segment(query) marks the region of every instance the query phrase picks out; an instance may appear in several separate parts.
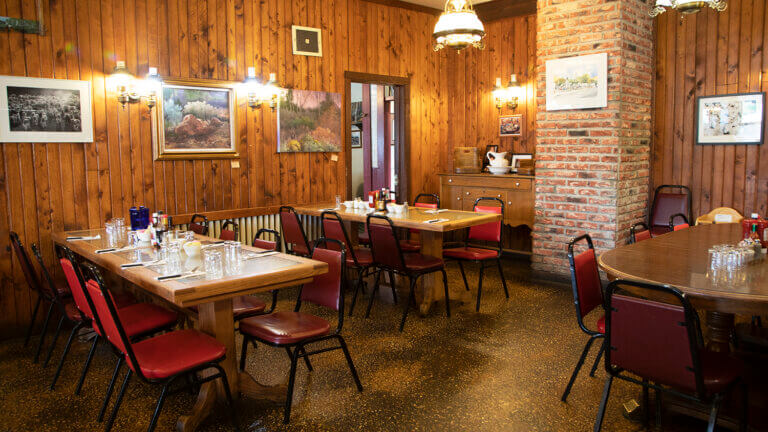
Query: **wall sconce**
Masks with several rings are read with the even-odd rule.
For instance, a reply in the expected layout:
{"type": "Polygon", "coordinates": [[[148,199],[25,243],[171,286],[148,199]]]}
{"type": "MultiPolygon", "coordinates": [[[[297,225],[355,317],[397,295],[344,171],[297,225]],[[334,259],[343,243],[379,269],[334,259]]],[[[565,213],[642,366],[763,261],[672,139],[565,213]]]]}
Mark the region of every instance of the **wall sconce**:
{"type": "Polygon", "coordinates": [[[157,94],[161,83],[161,79],[157,72],[157,68],[150,67],[149,72],[145,80],[137,80],[127,69],[124,61],[118,61],[115,68],[109,78],[111,87],[117,95],[117,99],[124,110],[127,104],[132,104],[140,102],[143,97],[150,111],[157,104],[157,94]]]}
{"type": "Polygon", "coordinates": [[[511,74],[509,82],[506,87],[502,86],[501,78],[496,78],[496,83],[493,90],[493,95],[495,99],[495,104],[497,109],[501,110],[505,103],[509,109],[517,109],[521,89],[517,80],[516,74],[511,74]]]}
{"type": "Polygon", "coordinates": [[[256,77],[255,67],[248,67],[247,76],[244,83],[247,93],[247,102],[250,109],[254,109],[268,103],[272,111],[276,109],[279,97],[283,94],[283,90],[279,88],[275,85],[276,81],[276,73],[270,73],[268,83],[262,84],[256,77]]]}

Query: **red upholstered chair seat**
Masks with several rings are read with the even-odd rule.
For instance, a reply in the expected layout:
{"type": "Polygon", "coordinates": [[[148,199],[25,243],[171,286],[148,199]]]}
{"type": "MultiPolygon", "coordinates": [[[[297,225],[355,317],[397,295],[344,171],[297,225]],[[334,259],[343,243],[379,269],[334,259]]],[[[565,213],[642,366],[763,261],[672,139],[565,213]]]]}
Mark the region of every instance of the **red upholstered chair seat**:
{"type": "Polygon", "coordinates": [[[721,392],[743,374],[743,363],[737,359],[726,353],[714,352],[705,349],[699,350],[699,357],[702,373],[704,385],[710,395],[721,392]]]}
{"type": "MultiPolygon", "coordinates": [[[[358,264],[363,267],[373,265],[373,258],[370,249],[366,248],[354,248],[354,254],[357,259],[358,264]]],[[[351,254],[346,254],[346,265],[354,267],[355,265],[354,260],[351,254]]]]}
{"type": "Polygon", "coordinates": [[[597,331],[600,333],[605,333],[605,316],[603,315],[598,319],[596,323],[597,331]]]}
{"type": "Polygon", "coordinates": [[[443,250],[444,257],[466,260],[481,260],[497,258],[498,256],[498,251],[489,249],[469,247],[460,247],[443,250]]]}
{"type": "MultiPolygon", "coordinates": [[[[133,344],[132,348],[143,374],[149,379],[163,379],[207,363],[214,362],[222,358],[226,353],[226,347],[214,338],[196,330],[188,329],[164,334],[133,344]]],[[[128,362],[133,367],[132,362],[128,362]]]]}
{"type": "Polygon", "coordinates": [[[370,244],[370,238],[367,232],[363,231],[358,234],[358,243],[361,244],[366,245],[370,244]]]}
{"type": "MultiPolygon", "coordinates": [[[[131,338],[141,335],[155,332],[160,329],[170,327],[175,324],[178,318],[177,313],[156,305],[149,303],[139,303],[120,308],[117,311],[127,336],[131,338]]],[[[102,334],[96,329],[98,326],[94,325],[94,329],[100,334],[102,334]]]]}
{"type": "Polygon", "coordinates": [[[240,331],[263,341],[275,344],[292,344],[310,338],[329,334],[330,328],[329,322],[322,318],[313,315],[297,312],[280,311],[271,314],[252,317],[240,321],[240,331]]]}
{"type": "Polygon", "coordinates": [[[417,253],[404,253],[404,259],[406,267],[409,271],[421,272],[429,270],[438,270],[444,266],[444,261],[440,258],[417,253]]]}
{"type": "MultiPolygon", "coordinates": [[[[237,321],[253,315],[260,314],[265,310],[267,305],[261,300],[252,296],[242,296],[233,298],[233,312],[234,320],[237,321]]],[[[199,309],[197,305],[189,307],[189,309],[199,313],[199,309]]]]}
{"type": "Polygon", "coordinates": [[[401,250],[405,253],[412,252],[419,252],[421,249],[421,244],[419,241],[411,240],[401,240],[400,242],[400,246],[401,250]]]}
{"type": "Polygon", "coordinates": [[[135,297],[131,294],[127,292],[123,292],[119,293],[113,293],[113,300],[117,308],[122,308],[136,303],[135,297]]]}

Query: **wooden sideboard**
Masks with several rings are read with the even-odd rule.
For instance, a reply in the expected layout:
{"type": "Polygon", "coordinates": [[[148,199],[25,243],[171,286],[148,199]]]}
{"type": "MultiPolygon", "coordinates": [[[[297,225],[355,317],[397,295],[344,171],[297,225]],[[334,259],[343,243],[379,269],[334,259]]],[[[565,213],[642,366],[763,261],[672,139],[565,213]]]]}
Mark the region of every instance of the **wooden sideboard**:
{"type": "Polygon", "coordinates": [[[440,194],[442,207],[459,210],[472,211],[476,199],[482,197],[493,197],[501,199],[504,203],[504,223],[513,227],[525,225],[532,230],[534,225],[534,176],[510,175],[475,174],[440,174],[440,194]]]}

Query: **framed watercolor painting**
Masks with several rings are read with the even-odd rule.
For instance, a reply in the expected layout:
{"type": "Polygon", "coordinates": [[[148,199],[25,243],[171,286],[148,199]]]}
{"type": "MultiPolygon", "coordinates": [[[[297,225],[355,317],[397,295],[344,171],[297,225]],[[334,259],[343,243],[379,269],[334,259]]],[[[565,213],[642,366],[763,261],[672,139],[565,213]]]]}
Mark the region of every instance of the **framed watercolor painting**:
{"type": "Polygon", "coordinates": [[[91,92],[91,82],[84,81],[32,78],[12,76],[0,76],[0,130],[0,142],[54,142],[93,142],[93,130],[91,92]]]}
{"type": "Polygon", "coordinates": [[[218,159],[239,157],[236,148],[237,138],[236,117],[236,97],[235,84],[227,82],[204,80],[175,80],[167,79],[163,83],[153,124],[154,134],[154,155],[156,160],[193,159],[218,159]]]}
{"type": "Polygon", "coordinates": [[[712,96],[697,97],[696,121],[696,143],[704,145],[749,144],[762,144],[765,119],[764,111],[765,101],[765,92],[734,94],[712,96]]]}
{"type": "Polygon", "coordinates": [[[504,116],[499,116],[499,136],[521,136],[523,131],[523,115],[508,115],[504,116]]]}
{"type": "Polygon", "coordinates": [[[289,89],[279,101],[278,112],[278,152],[341,152],[342,143],[341,94],[335,93],[289,89]]]}
{"type": "Polygon", "coordinates": [[[551,60],[546,61],[546,111],[600,108],[607,106],[607,53],[595,54],[551,60]]]}

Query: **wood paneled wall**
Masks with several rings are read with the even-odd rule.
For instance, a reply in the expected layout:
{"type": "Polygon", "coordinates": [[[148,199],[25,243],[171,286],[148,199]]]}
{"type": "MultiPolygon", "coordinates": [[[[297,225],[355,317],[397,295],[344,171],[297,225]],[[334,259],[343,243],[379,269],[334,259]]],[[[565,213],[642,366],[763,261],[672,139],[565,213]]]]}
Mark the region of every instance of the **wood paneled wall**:
{"type": "MultiPolygon", "coordinates": [[[[276,72],[281,86],[343,93],[344,70],[411,77],[411,191],[438,192],[437,172],[451,169],[451,148],[455,143],[485,145],[487,141],[498,141],[495,132],[497,114],[489,95],[494,77],[531,69],[532,20],[510,19],[489,24],[489,49],[480,54],[432,51],[431,33],[436,17],[432,14],[357,0],[52,0],[45,3],[46,36],[0,31],[0,74],[92,81],[95,142],[86,144],[0,143],[0,338],[13,335],[28,322],[34,297],[29,293],[16,260],[7,248],[9,230],[17,231],[25,244],[40,243],[50,266],[54,266],[51,231],[100,226],[112,216],[126,216],[130,206],[141,204],[173,214],[206,212],[217,218],[274,212],[278,205],[328,201],[345,186],[345,153],[333,154],[276,154],[276,116],[268,109],[250,111],[240,99],[238,106],[240,168],[233,168],[229,160],[195,161],[152,161],[151,118],[145,106],[134,105],[121,109],[105,83],[117,60],[124,60],[133,74],[143,76],[151,65],[164,77],[243,81],[248,66],[255,66],[258,73],[276,72]],[[292,55],[291,28],[293,24],[323,28],[323,52],[322,58],[292,55]]],[[[0,15],[35,19],[34,1],[0,0],[0,15]]],[[[531,135],[531,123],[527,123],[526,135],[531,135]]]]}
{"type": "Polygon", "coordinates": [[[652,187],[664,184],[686,184],[693,190],[693,212],[695,217],[721,206],[731,207],[746,215],[754,211],[766,216],[768,212],[768,145],[753,146],[739,145],[701,146],[695,144],[695,101],[697,96],[762,91],[767,90],[762,71],[768,70],[768,54],[764,51],[768,42],[768,10],[764,0],[729,0],[728,10],[719,13],[708,9],[686,17],[681,21],[677,13],[662,14],[657,21],[655,102],[654,115],[654,136],[652,152],[652,187]]]}

